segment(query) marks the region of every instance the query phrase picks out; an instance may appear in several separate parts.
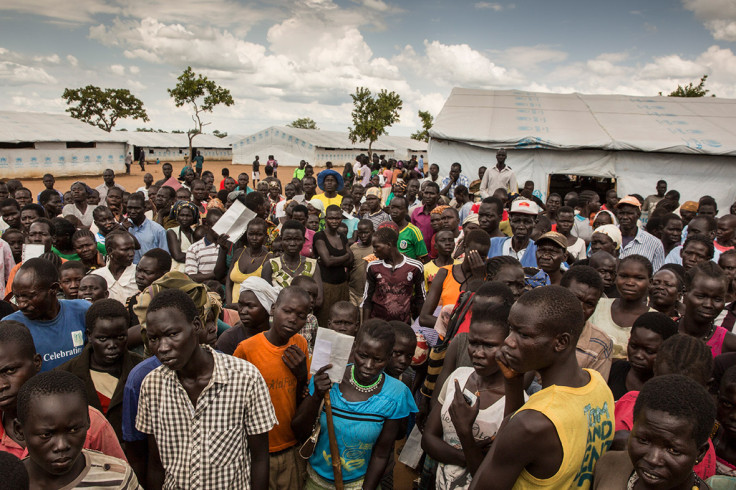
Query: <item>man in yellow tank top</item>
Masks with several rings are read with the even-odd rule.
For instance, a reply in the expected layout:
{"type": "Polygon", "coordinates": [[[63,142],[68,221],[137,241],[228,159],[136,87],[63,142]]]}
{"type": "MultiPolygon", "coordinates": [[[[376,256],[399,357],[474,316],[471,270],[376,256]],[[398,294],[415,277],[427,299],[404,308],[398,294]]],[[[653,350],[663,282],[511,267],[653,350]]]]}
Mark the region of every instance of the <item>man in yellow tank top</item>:
{"type": "Polygon", "coordinates": [[[585,323],[580,301],[567,289],[557,286],[547,286],[525,293],[513,306],[509,317],[510,331],[497,357],[506,376],[506,414],[514,414],[505,420],[498,432],[489,452],[475,470],[468,460],[470,470],[474,473],[471,488],[519,490],[545,488],[586,490],[590,488],[595,464],[612,442],[614,431],[614,399],[604,380],[597,372],[579,367],[576,357],[576,343],[585,323]],[[536,371],[541,377],[543,389],[533,395],[523,404],[523,373],[536,371]]]}

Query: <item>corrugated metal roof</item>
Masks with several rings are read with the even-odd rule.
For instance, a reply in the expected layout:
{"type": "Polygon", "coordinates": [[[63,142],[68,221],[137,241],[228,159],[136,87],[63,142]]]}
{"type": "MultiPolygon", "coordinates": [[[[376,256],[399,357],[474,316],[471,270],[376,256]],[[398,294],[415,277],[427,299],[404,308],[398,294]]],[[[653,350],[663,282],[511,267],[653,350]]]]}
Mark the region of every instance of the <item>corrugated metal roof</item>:
{"type": "MultiPolygon", "coordinates": [[[[149,132],[127,131],[117,131],[117,133],[127,135],[128,142],[136,146],[151,148],[188,148],[189,144],[187,134],[183,133],[165,133],[149,132]]],[[[225,138],[219,138],[210,134],[198,134],[193,141],[194,148],[230,148],[232,140],[229,136],[225,138]]]]}
{"type": "Polygon", "coordinates": [[[645,97],[614,95],[557,94],[501,90],[483,90],[454,88],[429,133],[432,138],[463,142],[471,145],[495,148],[596,149],[722,155],[736,155],[736,99],[713,98],[645,97]]]}
{"type": "Polygon", "coordinates": [[[73,118],[66,114],[53,114],[45,113],[0,111],[0,141],[8,143],[37,142],[126,142],[128,138],[123,134],[114,131],[109,133],[101,129],[73,118]]]}

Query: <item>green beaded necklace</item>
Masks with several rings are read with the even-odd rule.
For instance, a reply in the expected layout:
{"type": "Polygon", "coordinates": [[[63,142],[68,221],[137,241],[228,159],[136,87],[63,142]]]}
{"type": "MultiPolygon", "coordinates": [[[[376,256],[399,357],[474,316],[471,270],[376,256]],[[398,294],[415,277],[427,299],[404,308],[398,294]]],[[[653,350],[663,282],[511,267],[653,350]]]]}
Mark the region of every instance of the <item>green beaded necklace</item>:
{"type": "Polygon", "coordinates": [[[375,382],[371,384],[366,386],[359,383],[356,379],[354,374],[355,370],[354,364],[351,368],[351,375],[350,382],[353,387],[359,392],[368,393],[375,390],[381,382],[383,377],[383,373],[381,373],[375,382]]]}

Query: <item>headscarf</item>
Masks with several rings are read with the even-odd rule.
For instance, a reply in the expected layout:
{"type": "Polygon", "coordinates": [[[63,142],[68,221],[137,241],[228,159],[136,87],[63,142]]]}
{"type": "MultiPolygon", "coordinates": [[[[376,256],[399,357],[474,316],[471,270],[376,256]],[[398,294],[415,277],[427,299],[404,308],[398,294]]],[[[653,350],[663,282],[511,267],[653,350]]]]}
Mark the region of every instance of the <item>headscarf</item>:
{"type": "Polygon", "coordinates": [[[471,213],[463,220],[462,225],[463,226],[469,223],[472,223],[479,224],[479,219],[478,214],[472,213],[471,213]]]}
{"type": "Polygon", "coordinates": [[[324,204],[321,200],[314,198],[312,200],[308,201],[308,205],[309,204],[313,207],[319,211],[319,217],[320,219],[324,218],[325,214],[324,212],[325,210],[324,204]]]}
{"type": "Polygon", "coordinates": [[[221,298],[219,294],[213,291],[207,290],[207,301],[204,307],[204,312],[203,316],[205,320],[208,317],[210,313],[213,313],[215,319],[219,318],[220,314],[223,310],[223,306],[221,298]]]}
{"type": "Polygon", "coordinates": [[[698,210],[698,203],[694,201],[686,201],[681,205],[680,209],[686,211],[693,212],[697,212],[698,210]]]}
{"type": "Polygon", "coordinates": [[[197,206],[191,201],[180,200],[173,205],[169,214],[169,217],[178,221],[179,212],[185,208],[189,208],[191,211],[194,218],[193,225],[198,224],[199,220],[199,210],[197,206]]]}
{"type": "Polygon", "coordinates": [[[618,221],[614,213],[609,210],[601,210],[595,214],[591,223],[591,224],[594,223],[597,218],[601,213],[605,213],[609,214],[612,220],[612,224],[618,226],[618,221]]]}
{"type": "Polygon", "coordinates": [[[365,197],[370,196],[381,198],[381,189],[376,187],[372,187],[367,189],[366,188],[365,197]]]}
{"type": "Polygon", "coordinates": [[[430,213],[431,214],[442,214],[443,211],[450,207],[447,205],[438,205],[440,206],[436,206],[430,213]]]}
{"type": "Polygon", "coordinates": [[[252,292],[256,297],[263,308],[270,314],[271,308],[275,302],[281,289],[280,287],[274,287],[262,278],[254,276],[250,276],[243,281],[240,286],[239,295],[246,291],[252,292]]]}
{"type": "Polygon", "coordinates": [[[620,229],[615,225],[602,225],[594,230],[593,233],[600,233],[604,234],[608,236],[612,239],[615,244],[615,250],[619,250],[622,244],[622,235],[620,229]]]}
{"type": "Polygon", "coordinates": [[[407,184],[402,180],[398,180],[394,185],[397,189],[405,192],[407,189],[407,184]]]}

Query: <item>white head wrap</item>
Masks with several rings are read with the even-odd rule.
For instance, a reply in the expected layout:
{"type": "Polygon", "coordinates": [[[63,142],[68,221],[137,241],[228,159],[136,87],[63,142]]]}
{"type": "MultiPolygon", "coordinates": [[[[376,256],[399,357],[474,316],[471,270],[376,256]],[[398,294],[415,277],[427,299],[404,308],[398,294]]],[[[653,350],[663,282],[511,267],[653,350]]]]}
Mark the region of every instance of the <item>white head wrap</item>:
{"type": "Polygon", "coordinates": [[[320,200],[315,198],[307,202],[313,207],[320,211],[319,217],[324,219],[325,214],[325,212],[324,214],[325,208],[324,203],[320,200]]]}
{"type": "Polygon", "coordinates": [[[251,276],[241,283],[239,293],[241,294],[246,291],[254,293],[259,302],[269,314],[272,306],[275,302],[281,289],[280,287],[275,287],[271,285],[266,281],[259,277],[251,276]]]}
{"type": "Polygon", "coordinates": [[[622,244],[622,236],[621,232],[617,226],[608,224],[600,226],[593,231],[593,234],[597,233],[601,233],[606,235],[610,237],[616,245],[615,250],[619,250],[622,244]]]}

